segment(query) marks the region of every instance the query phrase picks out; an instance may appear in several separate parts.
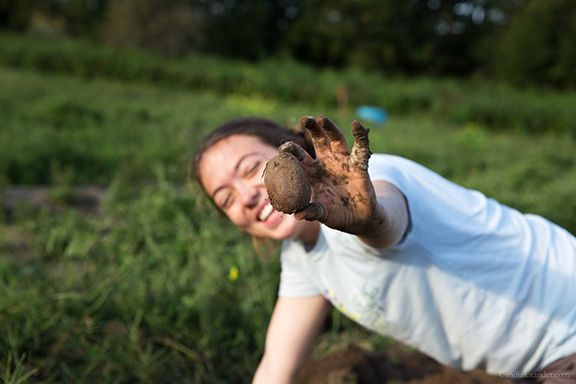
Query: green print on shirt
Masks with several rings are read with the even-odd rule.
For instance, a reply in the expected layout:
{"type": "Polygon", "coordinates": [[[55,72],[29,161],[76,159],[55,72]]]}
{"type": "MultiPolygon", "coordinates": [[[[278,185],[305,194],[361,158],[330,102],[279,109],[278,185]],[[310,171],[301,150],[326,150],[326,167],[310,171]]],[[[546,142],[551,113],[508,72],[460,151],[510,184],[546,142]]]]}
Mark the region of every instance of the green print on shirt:
{"type": "Polygon", "coordinates": [[[365,327],[380,333],[384,333],[390,326],[389,322],[385,320],[384,311],[378,305],[377,299],[379,291],[379,287],[369,287],[366,283],[358,295],[354,296],[349,305],[343,304],[337,297],[336,293],[332,290],[324,290],[323,295],[337,310],[356,322],[365,327]]]}

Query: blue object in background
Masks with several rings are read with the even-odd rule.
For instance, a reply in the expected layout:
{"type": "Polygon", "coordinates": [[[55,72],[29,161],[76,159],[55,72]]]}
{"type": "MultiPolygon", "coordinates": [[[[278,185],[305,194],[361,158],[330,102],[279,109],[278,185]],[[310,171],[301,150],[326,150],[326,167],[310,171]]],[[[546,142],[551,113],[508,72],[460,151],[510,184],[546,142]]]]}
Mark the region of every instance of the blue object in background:
{"type": "Polygon", "coordinates": [[[384,124],[388,118],[388,114],[384,109],[377,107],[365,105],[362,105],[357,108],[356,113],[360,119],[369,121],[378,124],[384,124]]]}

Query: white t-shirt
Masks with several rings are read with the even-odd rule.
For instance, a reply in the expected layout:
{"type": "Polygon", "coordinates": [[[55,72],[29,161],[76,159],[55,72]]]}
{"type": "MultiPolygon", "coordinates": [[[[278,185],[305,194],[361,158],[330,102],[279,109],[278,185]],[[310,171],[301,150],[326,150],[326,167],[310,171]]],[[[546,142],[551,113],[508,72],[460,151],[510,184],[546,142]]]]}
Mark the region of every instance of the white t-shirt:
{"type": "Polygon", "coordinates": [[[392,155],[372,155],[369,170],[372,181],[384,180],[398,187],[406,197],[410,213],[411,226],[404,239],[394,247],[384,250],[370,248],[351,235],[322,226],[317,244],[308,251],[300,241],[286,241],[283,246],[281,279],[279,295],[285,297],[303,297],[322,294],[340,311],[367,328],[396,339],[423,352],[443,364],[466,370],[481,368],[493,374],[505,374],[515,372],[533,373],[558,359],[576,352],[576,238],[565,230],[539,216],[522,214],[489,198],[477,191],[466,189],[411,161],[392,155]]]}

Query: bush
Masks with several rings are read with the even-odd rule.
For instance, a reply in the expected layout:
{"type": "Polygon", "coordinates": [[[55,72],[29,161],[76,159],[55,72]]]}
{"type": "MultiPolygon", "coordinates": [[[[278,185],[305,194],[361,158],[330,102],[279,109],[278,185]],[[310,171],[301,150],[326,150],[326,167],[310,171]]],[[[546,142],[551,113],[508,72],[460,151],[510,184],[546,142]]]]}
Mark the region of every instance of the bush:
{"type": "Polygon", "coordinates": [[[576,45],[573,40],[576,35],[576,2],[569,0],[534,0],[529,2],[523,13],[513,20],[509,29],[499,44],[494,63],[499,72],[502,79],[519,86],[533,85],[546,85],[562,89],[574,88],[576,84],[576,45]]]}

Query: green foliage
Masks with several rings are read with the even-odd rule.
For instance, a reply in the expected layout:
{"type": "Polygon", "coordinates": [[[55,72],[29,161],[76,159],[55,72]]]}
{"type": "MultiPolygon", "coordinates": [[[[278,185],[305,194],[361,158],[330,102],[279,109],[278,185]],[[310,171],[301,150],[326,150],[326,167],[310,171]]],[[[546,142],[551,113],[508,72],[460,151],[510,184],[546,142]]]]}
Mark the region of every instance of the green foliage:
{"type": "Polygon", "coordinates": [[[480,87],[472,89],[464,96],[461,89],[456,89],[439,95],[436,105],[436,115],[444,115],[445,119],[453,123],[463,123],[472,122],[480,124],[497,131],[510,130],[537,134],[549,132],[566,133],[576,133],[576,125],[570,111],[576,100],[576,94],[561,94],[543,91],[519,91],[511,92],[510,88],[493,86],[489,88],[480,87]]]}
{"type": "Polygon", "coordinates": [[[562,89],[574,88],[576,84],[576,45],[573,40],[576,35],[576,2],[569,0],[532,0],[522,13],[515,18],[500,43],[495,58],[495,65],[499,70],[501,78],[515,85],[526,86],[546,85],[562,89]]]}
{"type": "Polygon", "coordinates": [[[320,66],[340,66],[352,64],[371,69],[377,69],[385,73],[412,73],[422,70],[423,66],[432,64],[429,55],[434,55],[433,42],[436,37],[434,30],[435,12],[431,11],[424,2],[403,2],[375,0],[358,2],[342,1],[323,2],[314,0],[302,1],[301,13],[288,32],[288,44],[296,58],[320,66]]]}
{"type": "Polygon", "coordinates": [[[27,354],[18,364],[31,364],[39,369],[37,376],[55,381],[128,382],[219,382],[242,383],[253,371],[261,353],[267,323],[275,298],[278,270],[277,261],[261,262],[251,248],[250,241],[217,215],[196,186],[183,194],[164,182],[160,173],[158,184],[135,191],[119,179],[112,184],[102,214],[96,217],[84,216],[70,210],[57,218],[47,213],[24,217],[21,222],[34,239],[29,250],[35,255],[27,264],[21,263],[16,255],[4,253],[12,262],[0,270],[0,283],[4,292],[0,320],[0,356],[27,354]],[[235,279],[228,278],[231,267],[239,272],[235,279]]]}
{"type": "Polygon", "coordinates": [[[80,81],[60,76],[48,77],[22,72],[0,70],[0,80],[4,91],[0,95],[0,108],[3,118],[3,126],[0,132],[0,173],[3,183],[16,184],[51,184],[55,185],[94,184],[107,185],[114,176],[121,175],[128,183],[154,179],[154,164],[161,164],[166,171],[167,179],[180,183],[185,177],[187,164],[194,146],[200,137],[225,119],[240,115],[261,114],[286,120],[293,115],[296,107],[286,109],[273,101],[257,95],[232,94],[224,98],[212,93],[199,94],[176,89],[149,88],[134,84],[129,86],[103,81],[80,81]]]}
{"type": "Polygon", "coordinates": [[[280,1],[258,0],[173,0],[169,1],[105,0],[21,0],[17,2],[0,0],[0,23],[5,30],[32,33],[43,36],[66,36],[87,38],[116,46],[151,50],[172,56],[180,56],[196,52],[253,60],[269,57],[291,56],[313,65],[338,67],[349,63],[384,73],[432,75],[470,75],[486,64],[483,56],[476,53],[495,43],[507,19],[525,5],[525,0],[474,0],[411,1],[375,0],[352,1],[284,0],[280,1]]]}
{"type": "Polygon", "coordinates": [[[39,369],[27,369],[24,363],[25,357],[27,356],[23,355],[17,358],[14,357],[13,354],[9,353],[6,359],[6,363],[0,366],[0,380],[5,384],[20,384],[28,382],[28,379],[36,373],[39,369]]]}
{"type": "Polygon", "coordinates": [[[99,26],[103,41],[114,46],[146,49],[172,56],[177,56],[195,50],[204,48],[206,21],[194,8],[198,6],[197,2],[189,1],[172,1],[168,2],[160,0],[148,1],[144,2],[135,0],[111,1],[108,7],[106,20],[99,26]]]}
{"type": "MultiPolygon", "coordinates": [[[[182,90],[205,90],[226,96],[229,102],[242,98],[267,100],[271,105],[275,102],[304,103],[313,108],[336,105],[337,88],[344,86],[348,89],[349,108],[364,104],[381,106],[393,114],[425,113],[451,124],[471,122],[485,124],[496,130],[512,129],[529,132],[576,132],[576,110],[572,106],[576,101],[575,92],[562,94],[541,90],[515,90],[509,87],[489,83],[444,79],[433,80],[424,78],[416,79],[389,78],[375,72],[368,72],[355,67],[339,70],[316,70],[289,60],[268,59],[255,65],[239,61],[228,61],[209,56],[195,55],[180,59],[166,59],[144,52],[117,50],[80,41],[63,40],[55,41],[29,39],[0,34],[0,64],[53,74],[64,74],[85,79],[103,78],[173,87],[182,90]]],[[[63,124],[62,119],[93,125],[107,125],[107,113],[74,101],[56,100],[44,107],[47,117],[53,125],[63,124]]],[[[158,117],[148,110],[130,112],[139,115],[145,126],[158,117]]],[[[14,104],[6,92],[0,101],[0,107],[9,108],[14,104]]],[[[66,144],[55,143],[54,149],[66,144]]]]}
{"type": "Polygon", "coordinates": [[[7,31],[26,32],[46,36],[67,34],[79,37],[93,37],[104,17],[106,9],[107,0],[69,1],[47,0],[42,1],[26,0],[13,1],[7,0],[0,0],[0,28],[7,31]]]}
{"type": "MultiPolygon", "coordinates": [[[[320,67],[342,68],[351,64],[383,74],[430,76],[467,76],[480,73],[491,80],[504,79],[517,86],[531,85],[573,89],[576,84],[576,50],[572,37],[576,34],[574,1],[568,0],[486,0],[462,1],[458,0],[418,1],[373,0],[353,1],[285,0],[281,1],[255,0],[222,1],[218,0],[149,0],[144,2],[135,0],[42,0],[0,0],[0,28],[5,31],[46,36],[85,38],[118,47],[141,49],[178,57],[200,53],[247,60],[289,57],[320,67]]],[[[179,82],[184,77],[180,71],[176,75],[155,63],[142,72],[131,63],[122,63],[101,72],[102,61],[94,55],[89,55],[88,75],[99,74],[139,72],[138,76],[151,76],[156,80],[179,82]]],[[[70,58],[58,60],[45,57],[35,66],[49,69],[76,67],[70,58]]],[[[186,78],[183,84],[202,83],[203,77],[186,78]]]]}
{"type": "MultiPolygon", "coordinates": [[[[70,48],[105,58],[104,63],[127,59],[140,69],[153,62],[176,73],[199,71],[200,63],[211,69],[205,84],[219,85],[202,92],[159,77],[123,77],[117,74],[87,78],[85,68],[66,76],[60,70],[42,73],[27,70],[0,69],[2,129],[0,133],[0,187],[17,183],[51,183],[51,200],[58,205],[58,211],[21,209],[0,225],[0,376],[6,382],[139,382],[242,383],[249,380],[263,350],[264,334],[277,291],[279,260],[260,261],[248,239],[220,216],[195,184],[183,192],[187,161],[200,138],[215,126],[232,117],[258,114],[291,125],[302,115],[327,114],[351,137],[347,127],[355,117],[353,110],[336,110],[335,88],[347,83],[351,103],[367,99],[394,110],[385,126],[370,126],[371,150],[406,156],[465,186],[476,189],[512,207],[545,216],[576,234],[576,161],[571,120],[574,95],[549,93],[513,92],[508,88],[448,81],[390,79],[356,70],[316,72],[291,62],[270,61],[257,65],[232,65],[207,57],[158,63],[145,54],[90,50],[91,45],[71,43],[70,48]],[[77,183],[97,183],[108,187],[108,195],[98,214],[88,215],[66,208],[71,202],[70,187],[77,183]],[[540,113],[546,119],[534,124],[540,113]]],[[[385,349],[390,341],[364,333],[341,315],[333,314],[324,333],[332,337],[345,333],[349,343],[362,343],[385,349]]],[[[30,57],[57,56],[48,49],[38,54],[24,42],[20,48],[30,57]]]]}

